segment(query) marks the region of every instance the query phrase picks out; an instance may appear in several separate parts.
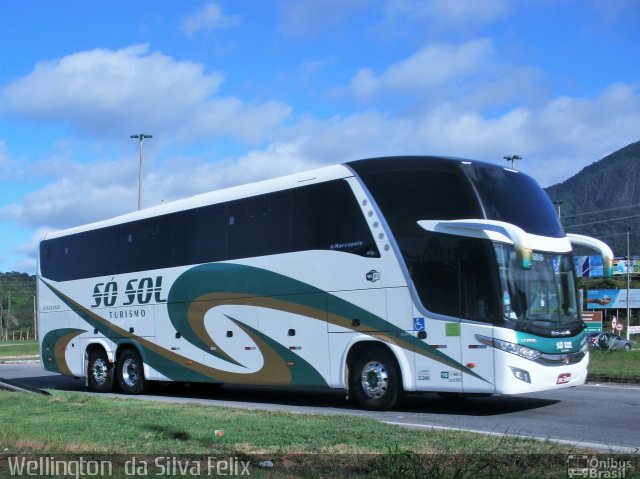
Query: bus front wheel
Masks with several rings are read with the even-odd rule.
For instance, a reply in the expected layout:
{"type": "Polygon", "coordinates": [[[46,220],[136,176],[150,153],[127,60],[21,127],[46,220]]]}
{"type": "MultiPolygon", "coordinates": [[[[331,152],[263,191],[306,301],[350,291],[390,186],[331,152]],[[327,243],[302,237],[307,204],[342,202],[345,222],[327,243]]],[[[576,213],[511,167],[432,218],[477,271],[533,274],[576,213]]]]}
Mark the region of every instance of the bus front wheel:
{"type": "Polygon", "coordinates": [[[356,400],[361,407],[372,410],[387,410],[393,408],[400,401],[402,394],[400,375],[395,359],[387,350],[381,347],[370,347],[362,352],[355,362],[352,374],[350,376],[350,387],[356,400]]]}
{"type": "Polygon", "coordinates": [[[107,355],[105,351],[101,349],[95,349],[89,354],[88,367],[88,385],[91,390],[98,392],[109,392],[113,389],[114,381],[114,369],[113,364],[109,363],[107,355]]]}
{"type": "Polygon", "coordinates": [[[145,383],[143,363],[137,351],[131,349],[127,349],[118,357],[118,380],[121,390],[126,394],[130,394],[134,395],[143,393],[145,388],[145,383]]]}

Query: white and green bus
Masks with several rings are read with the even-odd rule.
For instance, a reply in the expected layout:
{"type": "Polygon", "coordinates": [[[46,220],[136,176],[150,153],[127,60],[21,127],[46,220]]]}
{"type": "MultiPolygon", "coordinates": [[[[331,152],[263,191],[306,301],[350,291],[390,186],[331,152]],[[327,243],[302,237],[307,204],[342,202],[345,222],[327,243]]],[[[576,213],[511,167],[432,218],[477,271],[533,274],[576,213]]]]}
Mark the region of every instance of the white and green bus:
{"type": "Polygon", "coordinates": [[[584,384],[589,360],[574,273],[572,241],[600,250],[607,270],[611,271],[612,251],[598,240],[565,234],[546,194],[531,177],[511,169],[474,161],[418,156],[366,159],[213,192],[47,235],[39,245],[38,319],[42,366],[47,370],[86,379],[90,389],[101,392],[117,388],[128,394],[142,393],[149,381],[343,388],[365,409],[393,408],[406,392],[435,392],[448,395],[525,393],[584,384]]]}

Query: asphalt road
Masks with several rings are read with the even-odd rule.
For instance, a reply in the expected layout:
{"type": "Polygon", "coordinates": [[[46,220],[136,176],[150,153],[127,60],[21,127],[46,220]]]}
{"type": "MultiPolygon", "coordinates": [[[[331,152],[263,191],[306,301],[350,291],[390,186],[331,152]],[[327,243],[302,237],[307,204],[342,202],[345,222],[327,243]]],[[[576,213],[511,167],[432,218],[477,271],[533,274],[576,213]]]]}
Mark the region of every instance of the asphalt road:
{"type": "MultiPolygon", "coordinates": [[[[146,395],[137,397],[143,399],[173,402],[195,402],[209,405],[332,415],[355,415],[369,417],[389,423],[418,428],[442,428],[461,429],[494,434],[503,434],[533,437],[575,444],[602,451],[631,453],[640,452],[640,387],[636,385],[590,384],[579,387],[512,397],[498,396],[458,401],[443,400],[434,394],[410,395],[403,407],[387,412],[373,412],[356,409],[351,402],[347,402],[343,391],[323,390],[299,390],[224,386],[216,389],[204,385],[158,384],[146,395]]],[[[20,382],[30,386],[45,389],[85,391],[84,381],[46,372],[36,364],[0,364],[0,377],[20,382]]]]}

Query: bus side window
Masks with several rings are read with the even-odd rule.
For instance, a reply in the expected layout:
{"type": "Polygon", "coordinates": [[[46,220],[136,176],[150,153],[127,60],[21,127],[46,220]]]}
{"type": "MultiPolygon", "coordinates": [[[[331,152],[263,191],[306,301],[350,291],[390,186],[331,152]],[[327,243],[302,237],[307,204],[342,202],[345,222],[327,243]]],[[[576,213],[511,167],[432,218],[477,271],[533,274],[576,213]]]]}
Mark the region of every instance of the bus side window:
{"type": "Polygon", "coordinates": [[[286,190],[229,202],[228,241],[228,258],[232,259],[284,253],[290,251],[290,237],[291,193],[286,190]]]}
{"type": "Polygon", "coordinates": [[[227,229],[227,204],[217,204],[175,213],[173,217],[173,266],[178,266],[219,261],[226,259],[227,229]]]}
{"type": "Polygon", "coordinates": [[[293,191],[292,236],[292,251],[319,250],[335,250],[370,257],[380,257],[379,253],[373,237],[361,210],[347,182],[342,180],[306,186],[293,191]]]}

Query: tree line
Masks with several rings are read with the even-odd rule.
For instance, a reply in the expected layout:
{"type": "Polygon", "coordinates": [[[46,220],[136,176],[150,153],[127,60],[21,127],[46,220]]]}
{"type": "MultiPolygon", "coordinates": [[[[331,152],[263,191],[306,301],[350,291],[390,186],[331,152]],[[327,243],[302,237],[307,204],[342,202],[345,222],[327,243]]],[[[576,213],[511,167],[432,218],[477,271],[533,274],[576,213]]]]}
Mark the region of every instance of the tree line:
{"type": "Polygon", "coordinates": [[[0,337],[4,337],[7,334],[25,334],[29,330],[33,331],[34,326],[36,284],[36,276],[25,273],[13,272],[0,273],[0,337]]]}

